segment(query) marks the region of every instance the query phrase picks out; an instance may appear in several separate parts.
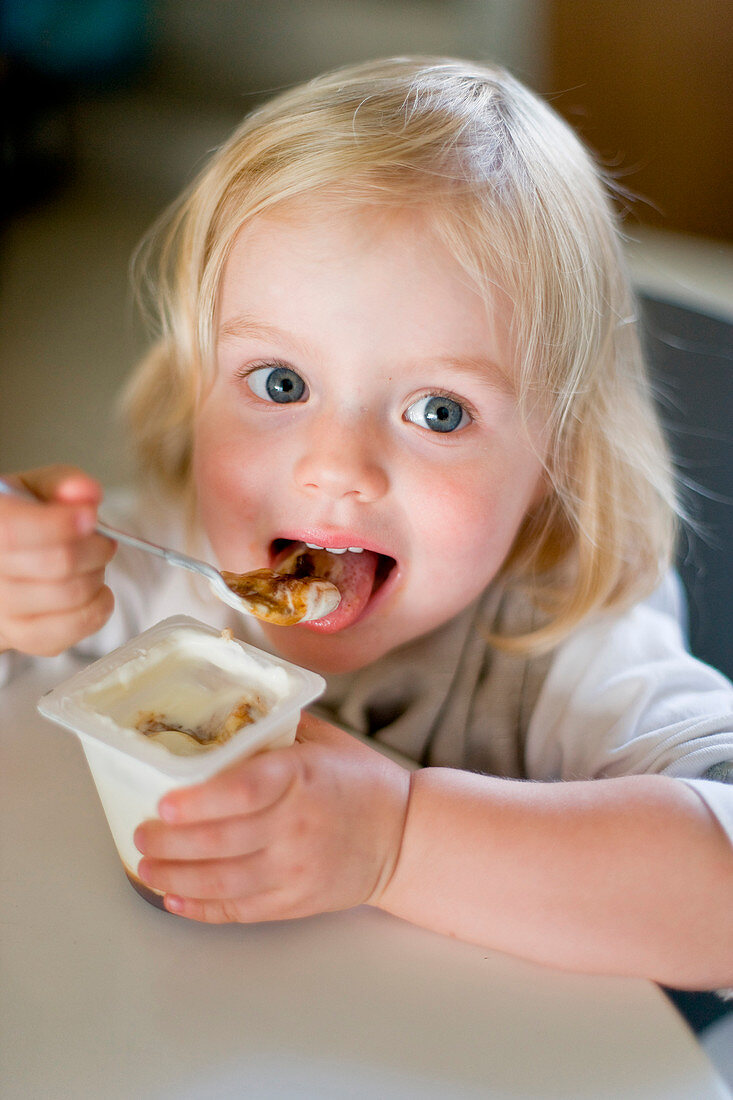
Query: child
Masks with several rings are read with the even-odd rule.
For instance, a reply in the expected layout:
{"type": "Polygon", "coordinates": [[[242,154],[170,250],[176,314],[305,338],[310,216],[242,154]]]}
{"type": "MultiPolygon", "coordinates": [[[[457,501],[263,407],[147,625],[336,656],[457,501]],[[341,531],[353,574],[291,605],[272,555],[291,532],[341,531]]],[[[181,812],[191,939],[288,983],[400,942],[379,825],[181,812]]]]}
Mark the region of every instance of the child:
{"type": "Polygon", "coordinates": [[[326,619],[285,629],[243,620],[152,559],[114,546],[92,532],[102,491],[84,473],[49,467],[23,476],[45,504],[0,498],[0,644],[15,654],[49,654],[75,644],[86,654],[100,653],[168,614],[185,610],[327,675],[329,687],[317,714],[304,714],[295,746],[244,761],[200,787],[171,793],[137,833],[141,878],[165,892],[170,911],[204,921],[271,921],[367,903],[432,929],[569,969],[643,976],[692,989],[733,983],[733,791],[723,783],[733,760],[733,690],[725,678],[684,653],[668,572],[673,550],[675,501],[669,461],[653,411],[614,222],[597,170],[572,133],[550,109],[504,72],[456,61],[399,59],[346,69],[284,94],[247,119],[170,213],[158,256],[160,339],[134,379],[127,402],[139,452],[165,494],[108,518],[161,542],[188,546],[232,572],[277,565],[296,543],[325,547],[340,564],[342,605],[326,619]],[[411,771],[371,746],[378,741],[427,767],[411,771]]]}

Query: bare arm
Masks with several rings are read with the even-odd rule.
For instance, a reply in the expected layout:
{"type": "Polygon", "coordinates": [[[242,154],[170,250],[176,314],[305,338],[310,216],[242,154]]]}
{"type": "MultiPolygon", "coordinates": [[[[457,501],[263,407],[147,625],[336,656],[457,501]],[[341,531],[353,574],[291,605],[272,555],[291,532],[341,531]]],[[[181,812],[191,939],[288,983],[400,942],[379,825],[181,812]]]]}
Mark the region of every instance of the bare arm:
{"type": "Polygon", "coordinates": [[[400,857],[393,875],[377,904],[386,911],[438,931],[566,969],[641,976],[684,988],[714,988],[733,984],[733,851],[722,830],[697,795],[682,782],[655,775],[585,782],[525,783],[436,768],[414,774],[400,857]]]}
{"type": "Polygon", "coordinates": [[[243,760],[200,786],[173,791],[160,802],[161,820],[146,821],[136,832],[142,880],[166,893],[166,907],[188,917],[209,922],[271,920],[371,904],[427,928],[566,969],[644,977],[682,987],[716,988],[733,984],[733,853],[729,841],[696,793],[679,781],[655,775],[583,782],[522,782],[433,767],[412,774],[356,739],[307,714],[301,720],[296,745],[243,760]]]}

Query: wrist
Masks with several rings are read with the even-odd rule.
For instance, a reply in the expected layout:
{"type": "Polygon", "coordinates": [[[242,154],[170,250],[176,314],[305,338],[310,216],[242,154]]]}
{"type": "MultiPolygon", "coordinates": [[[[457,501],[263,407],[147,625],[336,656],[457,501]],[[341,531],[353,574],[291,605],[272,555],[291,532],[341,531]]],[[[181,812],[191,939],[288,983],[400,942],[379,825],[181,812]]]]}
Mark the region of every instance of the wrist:
{"type": "Polygon", "coordinates": [[[388,890],[398,868],[403,845],[411,795],[413,778],[416,773],[410,772],[398,765],[390,762],[390,770],[395,769],[389,783],[388,805],[381,819],[389,821],[388,834],[380,864],[376,883],[365,903],[376,908],[385,908],[381,901],[388,890]]]}
{"type": "Polygon", "coordinates": [[[407,881],[411,876],[410,868],[414,863],[414,826],[415,818],[420,816],[419,804],[422,800],[422,788],[424,784],[424,772],[432,769],[422,769],[407,773],[407,788],[398,842],[394,848],[391,863],[384,868],[379,891],[375,893],[369,903],[382,910],[400,916],[402,908],[401,899],[409,888],[407,881]]]}

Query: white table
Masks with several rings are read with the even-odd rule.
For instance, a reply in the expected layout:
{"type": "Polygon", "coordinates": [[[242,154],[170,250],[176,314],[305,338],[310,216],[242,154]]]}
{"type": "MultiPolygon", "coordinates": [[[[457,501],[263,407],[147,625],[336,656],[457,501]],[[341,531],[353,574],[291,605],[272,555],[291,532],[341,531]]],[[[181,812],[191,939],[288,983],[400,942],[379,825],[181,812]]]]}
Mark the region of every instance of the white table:
{"type": "Polygon", "coordinates": [[[34,713],[39,694],[72,671],[65,659],[56,659],[0,690],[1,995],[0,1095],[6,1100],[102,1097],[106,1100],[239,1097],[362,1098],[595,1100],[721,1100],[729,1095],[692,1035],[655,985],[640,981],[567,975],[441,937],[368,909],[291,922],[248,926],[202,926],[158,911],[139,898],[125,879],[77,739],[34,713]]]}

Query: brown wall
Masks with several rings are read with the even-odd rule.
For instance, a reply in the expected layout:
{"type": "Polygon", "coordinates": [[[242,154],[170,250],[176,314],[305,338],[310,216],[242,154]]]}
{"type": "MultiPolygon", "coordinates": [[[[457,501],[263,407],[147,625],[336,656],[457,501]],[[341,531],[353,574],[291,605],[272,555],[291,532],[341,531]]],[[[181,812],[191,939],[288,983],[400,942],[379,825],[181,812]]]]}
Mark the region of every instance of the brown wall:
{"type": "Polygon", "coordinates": [[[577,128],[621,185],[639,197],[633,204],[633,216],[643,223],[724,239],[733,239],[733,0],[548,0],[549,64],[548,90],[557,109],[577,128]]]}

